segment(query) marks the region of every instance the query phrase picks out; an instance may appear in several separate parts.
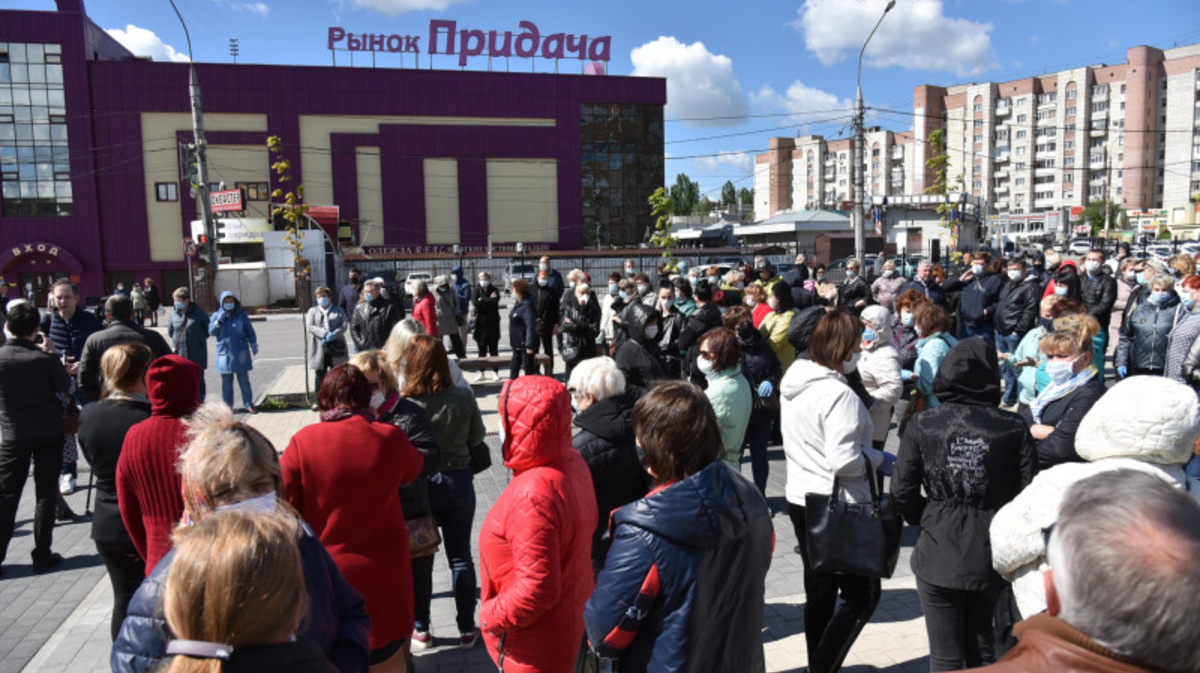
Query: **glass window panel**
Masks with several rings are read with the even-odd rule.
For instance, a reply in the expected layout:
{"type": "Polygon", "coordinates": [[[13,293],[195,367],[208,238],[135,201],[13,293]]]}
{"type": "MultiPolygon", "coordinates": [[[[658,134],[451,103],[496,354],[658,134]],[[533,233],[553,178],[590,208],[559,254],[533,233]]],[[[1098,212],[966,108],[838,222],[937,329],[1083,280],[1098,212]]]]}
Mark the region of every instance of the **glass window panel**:
{"type": "Polygon", "coordinates": [[[45,146],[34,147],[34,161],[38,163],[48,163],[52,161],[53,153],[50,147],[45,146]]]}
{"type": "Polygon", "coordinates": [[[28,87],[13,87],[12,91],[13,95],[13,104],[18,106],[23,105],[28,106],[30,103],[30,97],[28,87]]]}
{"type": "Polygon", "coordinates": [[[51,124],[51,139],[57,141],[68,141],[68,133],[66,124],[51,124]]]}
{"type": "Polygon", "coordinates": [[[32,109],[28,106],[16,106],[14,109],[14,120],[17,122],[30,122],[32,119],[32,109]]]}
{"type": "Polygon", "coordinates": [[[39,43],[31,43],[26,46],[27,60],[31,63],[40,63],[44,61],[44,45],[39,43]]]}
{"type": "Polygon", "coordinates": [[[65,95],[63,90],[59,89],[50,89],[48,92],[48,103],[53,108],[65,108],[65,95]]]}
{"type": "Polygon", "coordinates": [[[61,65],[47,65],[45,68],[45,82],[52,84],[63,84],[63,70],[61,65]]]}
{"type": "Polygon", "coordinates": [[[31,106],[32,116],[32,121],[37,122],[45,123],[49,121],[49,110],[44,106],[31,106]]]}
{"type": "Polygon", "coordinates": [[[11,82],[12,80],[11,66],[7,63],[0,63],[0,82],[11,82]]]}
{"type": "Polygon", "coordinates": [[[38,123],[33,125],[33,139],[36,141],[46,141],[50,140],[50,135],[49,124],[38,123]]]}
{"type": "Polygon", "coordinates": [[[12,181],[4,181],[2,189],[4,199],[15,199],[19,197],[19,183],[12,181]]]}
{"type": "Polygon", "coordinates": [[[53,180],[53,166],[49,163],[39,163],[35,165],[37,178],[40,180],[53,180]]]}
{"type": "Polygon", "coordinates": [[[24,64],[19,64],[15,63],[10,66],[11,72],[12,82],[17,83],[28,83],[28,66],[24,64]]]}
{"type": "Polygon", "coordinates": [[[41,181],[37,183],[38,187],[38,197],[40,198],[53,199],[55,194],[55,183],[52,181],[41,181]]]}
{"type": "Polygon", "coordinates": [[[46,106],[48,103],[48,94],[46,90],[42,89],[32,89],[30,92],[30,102],[32,106],[46,106]]]}
{"type": "Polygon", "coordinates": [[[45,53],[50,54],[62,54],[62,48],[60,44],[54,43],[48,43],[44,45],[45,53]]]}
{"type": "Polygon", "coordinates": [[[45,66],[42,64],[31,64],[27,66],[29,82],[35,84],[44,84],[46,80],[45,66]]]}
{"type": "Polygon", "coordinates": [[[21,198],[35,198],[37,191],[37,183],[34,181],[23,181],[20,182],[20,194],[21,198]]]}
{"type": "Polygon", "coordinates": [[[26,46],[22,43],[9,43],[9,56],[10,62],[26,62],[26,46]]]}
{"type": "Polygon", "coordinates": [[[15,140],[15,124],[0,124],[0,141],[10,141],[15,140]]]}
{"type": "Polygon", "coordinates": [[[72,183],[68,180],[59,180],[54,183],[55,187],[55,194],[58,199],[68,201],[72,201],[72,183]]]}
{"type": "Polygon", "coordinates": [[[46,62],[49,64],[54,64],[61,63],[61,54],[46,54],[46,62]]]}
{"type": "Polygon", "coordinates": [[[11,106],[13,98],[11,87],[7,85],[0,85],[0,105],[5,106],[11,106]]]}
{"type": "Polygon", "coordinates": [[[8,167],[11,166],[15,167],[17,163],[17,151],[15,147],[8,146],[0,147],[0,166],[8,167]]]}

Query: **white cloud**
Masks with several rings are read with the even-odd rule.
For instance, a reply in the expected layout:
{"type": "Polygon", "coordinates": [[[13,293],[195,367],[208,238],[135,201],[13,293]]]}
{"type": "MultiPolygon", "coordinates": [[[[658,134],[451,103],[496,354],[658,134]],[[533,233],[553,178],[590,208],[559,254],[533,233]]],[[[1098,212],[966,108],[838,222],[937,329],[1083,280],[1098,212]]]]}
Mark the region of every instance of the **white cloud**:
{"type": "Polygon", "coordinates": [[[250,2],[248,3],[231,3],[234,8],[242,11],[246,11],[260,15],[264,18],[268,17],[270,9],[266,3],[260,2],[250,2]]]}
{"type": "Polygon", "coordinates": [[[391,16],[397,16],[409,12],[430,10],[435,11],[443,11],[453,4],[460,4],[471,0],[339,0],[339,4],[349,4],[358,8],[378,11],[391,16]]]}
{"type": "Polygon", "coordinates": [[[852,113],[853,103],[847,99],[840,99],[834,94],[805,85],[801,80],[795,80],[782,95],[769,85],[764,85],[755,93],[751,95],[751,100],[757,107],[770,112],[787,112],[792,113],[791,119],[798,122],[818,122],[842,117],[852,113]]]}
{"type": "Polygon", "coordinates": [[[700,158],[696,160],[697,164],[710,171],[717,171],[726,165],[739,173],[750,173],[753,167],[754,153],[748,150],[736,151],[728,151],[722,150],[715,156],[700,158]]]}
{"type": "MultiPolygon", "coordinates": [[[[865,56],[865,62],[874,67],[898,66],[909,69],[954,71],[960,77],[980,74],[997,66],[990,38],[994,25],[945,16],[942,0],[901,0],[888,15],[871,41],[865,56]]],[[[799,17],[793,25],[804,34],[806,46],[824,65],[831,65],[847,58],[853,60],[884,10],[888,0],[807,0],[798,11],[799,17]]]]}
{"type": "Polygon", "coordinates": [[[728,126],[742,123],[742,118],[749,113],[749,106],[729,57],[711,53],[702,42],[683,44],[673,37],[665,36],[635,48],[631,52],[634,76],[653,76],[667,78],[667,117],[689,119],[688,126],[728,126]]]}
{"type": "Polygon", "coordinates": [[[157,61],[187,62],[189,59],[187,55],[179,52],[173,47],[167,44],[152,31],[129,24],[125,30],[117,29],[107,29],[106,32],[132,53],[139,56],[148,56],[157,61]]]}

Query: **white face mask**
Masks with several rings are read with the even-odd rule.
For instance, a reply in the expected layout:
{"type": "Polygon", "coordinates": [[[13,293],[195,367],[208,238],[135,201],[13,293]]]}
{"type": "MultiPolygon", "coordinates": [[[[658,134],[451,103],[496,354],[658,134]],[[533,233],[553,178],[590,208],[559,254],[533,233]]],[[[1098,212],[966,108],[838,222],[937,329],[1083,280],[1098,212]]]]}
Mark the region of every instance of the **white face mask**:
{"type": "Polygon", "coordinates": [[[1023,271],[1019,270],[1009,270],[1007,273],[1010,280],[1015,281],[1019,281],[1023,275],[1023,271]]]}
{"type": "Polygon", "coordinates": [[[259,511],[264,512],[276,512],[278,503],[278,496],[274,491],[260,496],[247,499],[239,502],[221,506],[215,508],[216,511],[233,510],[239,510],[251,512],[259,511]]]}
{"type": "Polygon", "coordinates": [[[890,278],[896,275],[894,274],[896,273],[894,269],[885,269],[883,272],[883,276],[887,278],[890,278]]]}
{"type": "Polygon", "coordinates": [[[491,284],[490,280],[484,279],[483,279],[479,281],[479,285],[483,288],[488,288],[491,284]]]}
{"type": "Polygon", "coordinates": [[[585,295],[577,296],[580,305],[586,305],[588,302],[588,295],[584,294],[585,295]]]}
{"type": "Polygon", "coordinates": [[[377,410],[384,402],[386,398],[383,393],[379,392],[375,392],[371,397],[370,401],[370,405],[373,410],[377,410]]]}
{"type": "Polygon", "coordinates": [[[658,336],[659,332],[659,325],[652,325],[645,328],[645,334],[648,339],[654,339],[658,336]]]}
{"type": "Polygon", "coordinates": [[[1101,265],[1100,261],[1090,260],[1085,262],[1084,266],[1086,271],[1090,274],[1095,275],[1100,269],[1101,265]]]}
{"type": "Polygon", "coordinates": [[[856,370],[861,356],[861,352],[854,352],[852,355],[850,360],[843,363],[843,373],[848,374],[856,370]]]}
{"type": "Polygon", "coordinates": [[[696,361],[698,369],[707,376],[713,373],[714,369],[714,364],[710,359],[702,357],[698,357],[696,361]]]}

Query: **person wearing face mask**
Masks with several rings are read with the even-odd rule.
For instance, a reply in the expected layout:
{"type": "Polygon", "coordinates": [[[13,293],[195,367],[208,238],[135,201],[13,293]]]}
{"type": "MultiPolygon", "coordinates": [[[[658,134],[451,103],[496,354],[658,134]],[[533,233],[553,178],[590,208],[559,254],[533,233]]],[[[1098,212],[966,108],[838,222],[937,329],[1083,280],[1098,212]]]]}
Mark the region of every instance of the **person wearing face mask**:
{"type": "Polygon", "coordinates": [[[807,360],[799,360],[785,372],[781,386],[783,446],[787,469],[786,494],[789,515],[796,534],[804,570],[804,627],[810,670],[820,672],[838,671],[858,636],[873,613],[881,596],[880,579],[812,570],[806,520],[806,494],[837,495],[845,502],[870,503],[872,485],[878,471],[889,473],[894,458],[872,447],[873,422],[866,406],[846,381],[845,371],[855,368],[862,345],[862,326],[858,317],[848,310],[836,309],[823,316],[810,337],[807,360]]]}
{"type": "Polygon", "coordinates": [[[587,359],[596,356],[596,345],[600,333],[601,309],[587,282],[577,282],[572,293],[568,294],[569,301],[563,306],[562,315],[559,331],[564,337],[561,350],[566,368],[567,378],[575,366],[587,359]]]}
{"type": "MultiPolygon", "coordinates": [[[[315,389],[319,390],[323,379],[328,370],[347,361],[348,357],[345,335],[348,327],[348,318],[339,306],[333,305],[330,290],[325,287],[318,287],[315,293],[315,305],[306,313],[307,349],[309,367],[315,371],[315,389]]],[[[314,399],[313,406],[315,411],[316,404],[314,399]]]]}
{"type": "Polygon", "coordinates": [[[724,460],[739,474],[743,442],[752,410],[752,396],[749,384],[740,368],[741,349],[736,336],[732,330],[721,326],[710,330],[700,337],[698,344],[697,368],[707,379],[705,394],[713,408],[720,431],[724,460]]]}
{"type": "Polygon", "coordinates": [[[995,315],[1000,293],[1005,281],[988,269],[992,259],[989,253],[981,252],[972,261],[969,269],[958,278],[943,284],[943,290],[948,293],[961,289],[961,295],[958,313],[960,338],[978,335],[983,337],[990,345],[995,346],[995,315]]]}
{"type": "Polygon", "coordinates": [[[637,273],[635,264],[634,260],[630,259],[626,259],[623,265],[623,273],[626,278],[633,278],[637,273]]]}
{"type": "MultiPolygon", "coordinates": [[[[996,311],[995,323],[997,336],[997,351],[1009,355],[1015,352],[1025,335],[1036,326],[1038,318],[1040,282],[1034,277],[1026,273],[1024,260],[1018,258],[1009,261],[1007,265],[1008,281],[1002,289],[996,311]]],[[[1018,388],[1016,370],[1003,367],[1002,371],[1005,387],[1002,402],[1008,407],[1014,407],[1017,403],[1018,388]]]]}
{"type": "Polygon", "coordinates": [[[450,280],[444,276],[437,276],[434,280],[435,308],[438,324],[438,334],[443,337],[449,337],[450,345],[447,350],[460,359],[466,356],[465,347],[458,330],[460,318],[458,298],[456,293],[450,285],[450,280]]]}
{"type": "MultiPolygon", "coordinates": [[[[364,282],[361,298],[350,317],[350,332],[356,351],[379,349],[383,347],[393,326],[403,317],[391,300],[384,296],[382,284],[376,278],[364,282]]],[[[417,308],[422,307],[429,313],[435,313],[433,305],[434,300],[423,283],[414,282],[414,290],[425,289],[425,295],[414,298],[414,315],[421,321],[422,317],[417,315],[417,308]]],[[[433,334],[437,334],[437,320],[433,319],[433,334]]],[[[454,322],[452,314],[449,322],[454,322]]]]}
{"type": "Polygon", "coordinates": [[[690,317],[697,309],[698,305],[694,298],[694,286],[681,276],[677,276],[670,280],[675,290],[675,308],[686,318],[690,317]]]}
{"type": "Polygon", "coordinates": [[[759,329],[765,339],[769,342],[785,374],[796,358],[796,350],[788,340],[788,331],[796,311],[791,302],[790,288],[785,285],[776,284],[771,289],[768,301],[771,311],[760,324],[759,329]]]}
{"type": "Polygon", "coordinates": [[[1193,389],[1200,390],[1200,276],[1192,275],[1179,282],[1177,286],[1182,308],[1186,313],[1169,337],[1168,351],[1165,372],[1166,377],[1191,385],[1193,389]]]}
{"type": "MultiPolygon", "coordinates": [[[[298,543],[303,583],[309,594],[309,609],[295,633],[296,641],[312,643],[342,673],[363,672],[368,662],[368,638],[372,622],[363,599],[343,575],[335,561],[311,528],[304,524],[289,507],[280,504],[284,481],[277,452],[267,438],[250,426],[235,421],[227,408],[211,403],[198,410],[188,423],[188,440],[178,469],[182,475],[185,527],[201,525],[218,512],[276,513],[292,520],[299,529],[298,543]]],[[[175,636],[163,611],[168,578],[180,552],[174,547],[148,574],[130,601],[128,614],[113,645],[110,662],[115,673],[144,673],[156,669],[157,664],[168,656],[167,645],[175,636]]]]}
{"type": "Polygon", "coordinates": [[[998,362],[1007,384],[1010,375],[1015,378],[1017,412],[1025,411],[1037,395],[1037,374],[1040,366],[1046,362],[1046,357],[1039,347],[1040,338],[1054,329],[1053,314],[1055,305],[1063,301],[1059,296],[1044,297],[1039,303],[1039,320],[1023,337],[1012,353],[998,352],[998,362]]]}
{"type": "Polygon", "coordinates": [[[614,272],[608,276],[607,285],[604,291],[597,292],[601,309],[601,335],[598,345],[604,346],[606,352],[611,352],[611,347],[615,344],[617,336],[616,332],[617,324],[614,320],[624,306],[624,300],[620,295],[620,288],[623,277],[618,273],[614,272]]]}
{"type": "Polygon", "coordinates": [[[923,259],[918,264],[912,280],[901,288],[900,295],[910,290],[915,291],[927,300],[935,304],[946,306],[946,293],[934,276],[932,263],[923,259]]]}
{"type": "Polygon", "coordinates": [[[1029,271],[1030,275],[1038,278],[1039,282],[1044,284],[1050,280],[1050,275],[1046,269],[1046,257],[1043,253],[1038,253],[1033,256],[1029,271]]]}
{"type": "Polygon", "coordinates": [[[452,286],[457,300],[458,330],[460,341],[463,346],[463,357],[465,357],[465,348],[469,335],[469,316],[472,306],[471,302],[473,293],[470,281],[466,279],[461,265],[455,265],[452,269],[452,286]]]}
{"type": "MultiPolygon", "coordinates": [[[[377,422],[370,406],[372,389],[365,375],[352,364],[341,364],[327,374],[318,395],[321,422],[304,427],[293,436],[281,457],[282,493],[288,504],[314,529],[350,585],[364,597],[371,622],[369,641],[372,669],[404,671],[404,648],[414,626],[413,582],[404,512],[398,493],[400,486],[416,479],[422,473],[424,458],[401,430],[390,424],[377,422]]],[[[436,340],[432,337],[422,336],[417,339],[436,340]]]]}
{"type": "Polygon", "coordinates": [[[883,263],[882,273],[871,285],[871,292],[875,303],[881,305],[890,312],[895,311],[894,300],[900,293],[900,289],[908,283],[905,278],[897,272],[894,260],[888,260],[883,263]]]}
{"type": "MultiPolygon", "coordinates": [[[[917,343],[919,339],[914,328],[913,309],[919,304],[929,302],[923,295],[914,290],[906,290],[896,299],[896,311],[890,327],[892,346],[896,350],[901,369],[914,370],[917,358],[917,343]]],[[[912,386],[906,380],[906,386],[912,386]]]]}
{"type": "Polygon", "coordinates": [[[873,401],[869,408],[874,428],[871,444],[878,449],[883,450],[888,435],[893,408],[903,393],[903,383],[900,375],[901,367],[899,354],[891,344],[890,326],[892,319],[887,309],[877,304],[864,309],[861,316],[863,328],[861,348],[862,353],[858,368],[863,387],[873,401]]]}
{"type": "Polygon", "coordinates": [[[509,337],[512,354],[510,366],[510,378],[515,378],[521,375],[522,366],[526,375],[533,375],[537,373],[536,353],[539,342],[539,334],[535,300],[532,287],[528,280],[519,277],[512,283],[512,294],[514,301],[509,317],[509,337]]]}
{"type": "Polygon", "coordinates": [[[661,332],[661,313],[644,304],[635,301],[626,309],[622,323],[625,327],[627,336],[618,349],[614,359],[626,380],[626,387],[635,398],[640,398],[654,382],[667,377],[667,370],[658,344],[661,332]]]}
{"type": "Polygon", "coordinates": [[[539,259],[539,264],[538,268],[539,274],[544,271],[547,275],[549,289],[554,292],[556,298],[561,298],[565,290],[565,285],[563,275],[556,269],[552,268],[551,260],[548,256],[544,256],[539,259]]]}
{"type": "Polygon", "coordinates": [[[1043,297],[1054,295],[1075,301],[1082,302],[1082,283],[1080,279],[1078,266],[1074,260],[1064,260],[1058,266],[1043,291],[1043,297]]]}
{"type": "Polygon", "coordinates": [[[1117,373],[1121,378],[1137,375],[1162,375],[1166,368],[1166,356],[1170,335],[1187,313],[1175,291],[1175,280],[1170,275],[1159,273],[1147,284],[1145,293],[1123,325],[1115,358],[1117,373]]]}
{"type": "Polygon", "coordinates": [[[233,407],[234,400],[233,379],[237,377],[246,413],[255,413],[249,373],[253,368],[252,357],[258,354],[257,338],[252,323],[234,293],[227,291],[220,295],[220,309],[210,319],[209,332],[216,340],[216,369],[222,379],[222,398],[227,406],[233,407]]]}
{"type": "Polygon", "coordinates": [[[906,414],[910,418],[914,414],[924,409],[937,407],[939,402],[933,391],[933,383],[942,360],[949,351],[959,341],[949,334],[952,324],[949,314],[939,306],[928,303],[922,303],[913,308],[913,328],[919,339],[917,343],[917,361],[914,370],[902,369],[901,374],[902,380],[914,384],[916,395],[906,414]]]}
{"type": "Polygon", "coordinates": [[[207,347],[209,316],[191,298],[189,290],[185,287],[180,287],[172,294],[173,308],[168,317],[168,339],[172,346],[174,353],[191,361],[200,368],[202,373],[199,382],[199,400],[205,400],[206,388],[203,372],[207,370],[207,347]]]}
{"type": "Polygon", "coordinates": [[[554,337],[561,314],[561,307],[560,303],[561,291],[556,292],[551,285],[549,271],[539,271],[537,278],[537,286],[533,289],[537,323],[539,347],[550,358],[543,373],[548,376],[553,376],[554,354],[554,337]]]}
{"type": "Polygon", "coordinates": [[[150,417],[151,405],[146,393],[145,376],[153,357],[151,351],[142,344],[126,343],[108,349],[101,362],[105,382],[102,401],[85,406],[81,412],[78,441],[96,480],[96,503],[91,528],[91,536],[111,581],[113,593],[113,610],[110,624],[111,636],[115,641],[130,600],[146,575],[145,563],[137,551],[121,518],[116,483],[117,465],[125,437],[130,427],[150,417]]]}
{"type": "MultiPolygon", "coordinates": [[[[492,284],[492,278],[489,272],[484,271],[478,275],[478,285],[474,288],[470,301],[475,310],[474,337],[480,357],[498,357],[498,345],[501,330],[499,304],[501,297],[499,289],[492,284]]],[[[498,382],[500,378],[498,370],[492,370],[493,379],[498,382]]],[[[479,372],[479,380],[482,380],[483,372],[479,372]]]]}
{"type": "Polygon", "coordinates": [[[668,366],[668,376],[672,378],[678,377],[683,370],[681,352],[679,341],[680,334],[687,320],[678,310],[675,306],[675,294],[674,287],[668,280],[662,280],[655,295],[657,299],[653,306],[660,314],[660,327],[658,343],[664,363],[668,366]]]}
{"type": "Polygon", "coordinates": [[[1116,287],[1117,293],[1109,323],[1101,326],[1109,330],[1108,343],[1113,351],[1118,343],[1120,331],[1131,296],[1141,287],[1137,279],[1137,259],[1127,256],[1121,262],[1119,272],[1116,279],[1116,287]]]}
{"type": "Polygon", "coordinates": [[[744,292],[744,305],[751,311],[753,324],[756,330],[760,327],[762,322],[772,311],[766,292],[760,286],[754,285],[749,285],[744,292]]]}
{"type": "Polygon", "coordinates": [[[705,375],[695,366],[698,353],[698,340],[708,331],[722,326],[722,313],[714,301],[715,288],[705,280],[696,286],[694,297],[698,308],[684,319],[677,341],[677,349],[683,353],[682,371],[693,383],[703,388],[707,385],[705,375]]]}
{"type": "Polygon", "coordinates": [[[435,306],[436,299],[424,280],[418,278],[412,282],[413,292],[413,318],[420,322],[425,329],[425,333],[434,336],[439,336],[438,323],[435,306]]]}
{"type": "Polygon", "coordinates": [[[362,272],[356,267],[352,267],[349,271],[349,283],[342,287],[336,304],[349,316],[353,314],[362,292],[362,272]]]}
{"type": "Polygon", "coordinates": [[[839,307],[848,309],[858,314],[873,301],[872,296],[871,285],[860,275],[861,263],[853,259],[846,263],[846,279],[838,286],[837,303],[839,307]]]}
{"type": "Polygon", "coordinates": [[[1042,336],[1038,346],[1048,359],[1045,366],[1050,383],[1042,389],[1024,414],[1036,446],[1038,470],[1043,470],[1058,464],[1081,461],[1075,445],[1076,432],[1082,419],[1106,390],[1092,361],[1093,354],[1092,335],[1083,321],[1075,321],[1073,329],[1057,329],[1042,336]]]}
{"type": "Polygon", "coordinates": [[[779,384],[782,377],[782,371],[778,360],[770,346],[754,326],[751,312],[746,307],[732,307],[723,314],[723,326],[735,332],[741,351],[740,368],[752,391],[752,409],[742,444],[750,453],[753,480],[760,493],[764,495],[769,475],[769,464],[767,450],[779,408],[779,384]]]}
{"type": "Polygon", "coordinates": [[[1157,278],[1164,276],[1170,276],[1171,272],[1168,266],[1160,260],[1154,258],[1136,262],[1134,268],[1136,281],[1139,286],[1132,291],[1125,307],[1122,325],[1132,316],[1138,306],[1142,304],[1148,297],[1151,291],[1149,285],[1157,278]]]}
{"type": "Polygon", "coordinates": [[[1114,305],[1117,298],[1117,281],[1108,273],[1105,264],[1105,253],[1101,250],[1093,249],[1086,254],[1084,264],[1084,274],[1081,279],[1081,299],[1090,315],[1096,318],[1102,328],[1101,334],[1103,343],[1103,348],[1107,351],[1108,341],[1108,333],[1106,328],[1110,323],[1114,305]]]}

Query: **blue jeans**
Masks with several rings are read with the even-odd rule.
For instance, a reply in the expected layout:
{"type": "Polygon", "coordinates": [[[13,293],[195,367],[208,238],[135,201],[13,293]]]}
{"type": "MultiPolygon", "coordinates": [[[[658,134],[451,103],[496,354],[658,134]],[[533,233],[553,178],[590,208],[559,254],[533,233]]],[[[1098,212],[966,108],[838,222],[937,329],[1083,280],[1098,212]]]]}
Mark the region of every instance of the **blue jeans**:
{"type": "Polygon", "coordinates": [[[226,405],[233,408],[234,399],[233,382],[234,376],[236,375],[243,400],[244,406],[249,407],[253,406],[253,396],[249,376],[249,372],[238,372],[235,374],[230,374],[222,373],[222,397],[226,405]]]}
{"type": "Polygon", "coordinates": [[[1200,479],[1200,456],[1193,454],[1190,458],[1185,467],[1185,473],[1190,478],[1200,479]]]}
{"type": "Polygon", "coordinates": [[[978,323],[974,325],[969,324],[963,321],[960,338],[968,338],[972,336],[980,336],[984,338],[992,348],[996,348],[996,337],[993,325],[989,323],[978,323]]]}
{"type": "MultiPolygon", "coordinates": [[[[472,527],[476,504],[476,498],[472,472],[468,469],[460,469],[436,474],[429,479],[429,494],[432,513],[440,526],[445,551],[452,574],[452,582],[457,614],[457,624],[460,634],[471,633],[475,628],[475,617],[477,582],[471,551],[472,527]]],[[[430,631],[430,595],[416,596],[415,627],[416,631],[430,631]]],[[[432,563],[428,569],[432,573],[432,563]]]]}
{"type": "Polygon", "coordinates": [[[744,444],[749,449],[754,484],[764,496],[769,474],[768,446],[772,431],[773,420],[773,413],[769,411],[753,411],[745,433],[744,444]]]}
{"type": "MultiPolygon", "coordinates": [[[[1018,401],[1018,379],[1017,370],[1007,367],[1002,367],[1001,372],[1005,387],[1002,401],[1005,405],[1012,406],[1018,401]]],[[[1010,335],[996,335],[997,350],[1010,355],[1014,353],[1024,335],[1014,333],[1010,335]]]]}

